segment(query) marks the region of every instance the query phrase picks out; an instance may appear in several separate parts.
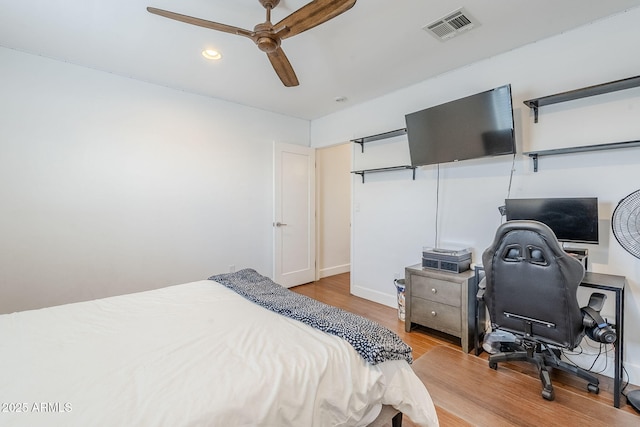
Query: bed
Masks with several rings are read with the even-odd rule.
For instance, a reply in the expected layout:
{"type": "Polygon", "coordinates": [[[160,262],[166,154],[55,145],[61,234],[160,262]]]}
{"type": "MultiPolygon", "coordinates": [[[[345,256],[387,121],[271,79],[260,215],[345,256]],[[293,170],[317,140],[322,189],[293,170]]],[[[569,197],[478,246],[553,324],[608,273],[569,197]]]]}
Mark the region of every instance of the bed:
{"type": "MultiPolygon", "coordinates": [[[[312,305],[323,304],[278,286],[248,268],[240,272],[150,291],[0,316],[0,425],[27,426],[365,426],[374,423],[385,404],[405,414],[418,426],[437,426],[435,407],[425,387],[413,372],[406,354],[386,354],[366,344],[366,338],[356,330],[350,344],[330,319],[280,305],[268,307],[263,302],[272,298],[264,285],[272,284],[288,294],[311,301],[312,305]],[[257,297],[243,294],[245,289],[258,288],[262,293],[257,297]]],[[[346,316],[344,324],[353,320],[346,316]]]]}

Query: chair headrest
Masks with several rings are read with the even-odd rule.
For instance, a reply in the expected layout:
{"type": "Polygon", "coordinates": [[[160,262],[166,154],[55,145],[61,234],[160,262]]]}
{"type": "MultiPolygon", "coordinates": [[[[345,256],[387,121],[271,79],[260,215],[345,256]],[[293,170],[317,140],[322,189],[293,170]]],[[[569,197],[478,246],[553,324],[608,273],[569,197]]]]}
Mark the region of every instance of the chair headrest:
{"type": "MultiPolygon", "coordinates": [[[[545,242],[548,247],[556,257],[566,255],[566,253],[557,239],[553,231],[545,224],[537,221],[529,220],[512,220],[503,224],[497,229],[493,244],[490,246],[496,247],[503,238],[506,235],[512,232],[522,230],[534,232],[540,236],[545,242]]],[[[544,254],[533,251],[531,254],[532,257],[541,256],[544,254]]]]}
{"type": "Polygon", "coordinates": [[[525,260],[530,263],[541,265],[548,265],[552,262],[564,265],[566,269],[565,273],[571,271],[571,275],[581,280],[584,274],[584,265],[579,261],[566,253],[557,239],[553,231],[546,225],[538,221],[526,220],[513,220],[500,225],[496,232],[493,243],[484,251],[482,258],[485,269],[489,268],[495,254],[505,262],[525,260]]]}

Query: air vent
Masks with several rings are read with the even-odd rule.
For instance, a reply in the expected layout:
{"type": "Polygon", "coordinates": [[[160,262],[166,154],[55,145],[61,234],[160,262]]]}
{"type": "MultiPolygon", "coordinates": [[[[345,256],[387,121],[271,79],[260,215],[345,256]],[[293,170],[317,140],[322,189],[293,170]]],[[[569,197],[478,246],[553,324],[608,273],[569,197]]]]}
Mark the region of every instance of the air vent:
{"type": "Polygon", "coordinates": [[[464,8],[461,8],[437,20],[422,27],[423,29],[431,34],[439,40],[444,41],[454,37],[459,34],[470,30],[480,25],[479,22],[468,13],[464,8]]]}

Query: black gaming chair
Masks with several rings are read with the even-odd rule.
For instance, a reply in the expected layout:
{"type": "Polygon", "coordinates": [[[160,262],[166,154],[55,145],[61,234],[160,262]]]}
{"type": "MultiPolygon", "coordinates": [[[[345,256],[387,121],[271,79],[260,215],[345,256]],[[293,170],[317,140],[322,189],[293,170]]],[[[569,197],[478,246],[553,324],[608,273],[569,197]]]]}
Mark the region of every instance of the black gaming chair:
{"type": "Polygon", "coordinates": [[[544,224],[534,221],[509,221],[498,227],[493,244],[483,252],[482,259],[485,271],[485,277],[478,293],[478,299],[485,302],[488,310],[493,331],[502,330],[515,335],[515,342],[500,344],[499,353],[489,355],[489,366],[495,370],[499,361],[529,361],[537,366],[543,387],[542,396],[549,401],[555,398],[548,367],[557,368],[576,375],[588,382],[587,390],[599,393],[599,379],[586,371],[560,360],[561,348],[573,349],[579,345],[586,332],[591,338],[601,342],[612,343],[616,340],[616,333],[599,315],[606,295],[596,293],[592,294],[588,306],[580,309],[575,293],[584,275],[584,268],[581,262],[564,252],[552,230],[544,224]]]}

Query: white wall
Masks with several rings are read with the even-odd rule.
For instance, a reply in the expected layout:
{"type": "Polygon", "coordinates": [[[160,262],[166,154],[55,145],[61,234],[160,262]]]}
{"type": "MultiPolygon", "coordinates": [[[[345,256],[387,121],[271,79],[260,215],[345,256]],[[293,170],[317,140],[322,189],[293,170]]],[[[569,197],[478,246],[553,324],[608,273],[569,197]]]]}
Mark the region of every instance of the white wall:
{"type": "Polygon", "coordinates": [[[266,275],[272,275],[272,145],[274,141],[309,145],[309,122],[221,101],[180,92],[40,57],[0,48],[0,296],[0,309],[2,313],[149,289],[206,278],[210,275],[228,271],[230,265],[252,267],[266,275]]]}
{"type": "Polygon", "coordinates": [[[350,222],[351,202],[351,144],[340,144],[334,146],[322,148],[316,151],[316,182],[317,190],[316,194],[317,202],[317,244],[318,276],[321,278],[350,271],[350,254],[351,232],[350,222]]]}
{"type": "MultiPolygon", "coordinates": [[[[507,197],[595,196],[599,198],[601,244],[591,247],[591,271],[627,276],[625,306],[626,323],[625,362],[633,383],[640,384],[640,338],[634,326],[640,324],[640,261],[621,248],[610,231],[611,213],[620,199],[639,188],[640,148],[541,158],[539,172],[534,174],[530,159],[520,154],[515,157],[513,182],[509,193],[512,156],[468,161],[440,166],[438,239],[436,243],[436,190],[438,170],[436,166],[420,167],[413,182],[409,170],[367,175],[367,183],[361,184],[358,177],[353,177],[352,293],[392,306],[396,304],[393,280],[406,266],[420,262],[422,246],[462,244],[473,248],[475,262],[489,244],[501,219],[497,209],[507,197]]],[[[638,75],[640,56],[635,54],[640,36],[640,8],[460,69],[312,122],[311,143],[317,147],[405,127],[405,114],[505,84],[512,84],[518,152],[635,139],[640,139],[640,89],[632,89],[615,94],[541,109],[540,123],[534,125],[531,111],[523,104],[523,100],[638,75]]],[[[386,148],[381,143],[360,155],[360,147],[354,144],[354,168],[369,165],[380,168],[388,157],[386,148]]],[[[387,141],[397,148],[395,161],[408,163],[406,146],[397,141],[387,141]]],[[[605,310],[608,317],[613,318],[613,309],[610,303],[605,310]]]]}

